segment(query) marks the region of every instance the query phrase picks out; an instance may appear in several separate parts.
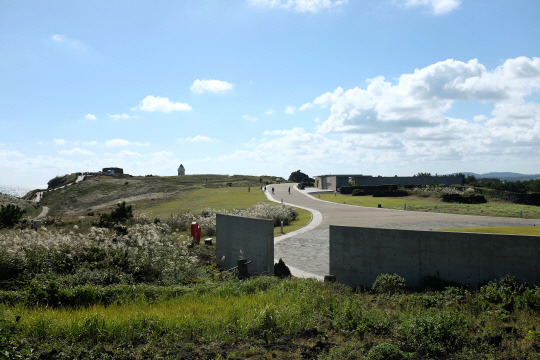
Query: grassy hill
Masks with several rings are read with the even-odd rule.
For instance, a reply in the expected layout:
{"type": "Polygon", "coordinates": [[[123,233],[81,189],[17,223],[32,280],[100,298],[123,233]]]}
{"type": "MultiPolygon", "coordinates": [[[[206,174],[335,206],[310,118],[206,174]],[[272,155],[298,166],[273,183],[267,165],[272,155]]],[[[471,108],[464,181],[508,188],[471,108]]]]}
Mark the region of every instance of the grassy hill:
{"type": "MultiPolygon", "coordinates": [[[[212,207],[212,203],[206,204],[204,201],[205,195],[216,194],[211,190],[220,188],[247,194],[256,194],[258,189],[267,183],[272,183],[281,178],[266,176],[262,177],[238,175],[210,175],[160,176],[136,176],[124,175],[122,176],[89,176],[84,181],[58,189],[45,192],[40,204],[50,208],[49,216],[83,216],[90,212],[102,212],[107,211],[115,207],[117,203],[124,201],[132,205],[139,212],[149,212],[157,215],[166,216],[174,212],[196,211],[206,207],[212,207]],[[189,192],[198,191],[197,201],[193,201],[187,206],[181,204],[188,198],[189,192]],[[248,186],[252,191],[248,192],[248,186]]],[[[209,199],[213,196],[205,196],[209,199]]],[[[217,203],[223,202],[218,199],[217,203]]]]}

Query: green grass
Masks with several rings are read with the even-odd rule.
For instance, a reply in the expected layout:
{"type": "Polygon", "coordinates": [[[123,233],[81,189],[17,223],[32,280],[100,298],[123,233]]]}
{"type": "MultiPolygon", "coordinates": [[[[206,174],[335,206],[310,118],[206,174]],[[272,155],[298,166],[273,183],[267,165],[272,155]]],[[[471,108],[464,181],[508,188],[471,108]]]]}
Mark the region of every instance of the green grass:
{"type": "Polygon", "coordinates": [[[248,192],[248,187],[223,187],[221,188],[212,188],[198,189],[179,192],[174,200],[165,202],[152,206],[135,209],[135,212],[143,213],[147,213],[153,216],[167,217],[173,214],[179,214],[189,212],[197,212],[206,208],[212,208],[218,210],[228,210],[248,208],[260,202],[269,202],[264,194],[257,188],[253,188],[248,192]]]}
{"type": "Polygon", "coordinates": [[[474,215],[506,217],[512,217],[516,218],[521,216],[521,211],[523,211],[523,218],[536,219],[540,219],[540,207],[527,205],[514,204],[499,202],[489,202],[485,204],[465,204],[445,203],[441,200],[437,198],[429,197],[424,198],[415,196],[391,198],[364,196],[360,196],[325,194],[321,194],[320,198],[327,201],[352,205],[368,207],[378,207],[378,203],[384,208],[400,210],[404,210],[406,205],[406,211],[412,211],[433,212],[444,213],[474,215]]]}
{"type": "Polygon", "coordinates": [[[532,226],[521,226],[517,227],[490,227],[468,228],[441,229],[437,231],[460,232],[486,233],[501,234],[526,235],[540,236],[540,227],[532,226]]]}
{"type": "MultiPolygon", "coordinates": [[[[482,359],[507,357],[537,359],[540,338],[537,334],[540,314],[535,303],[540,295],[537,288],[516,290],[493,283],[487,284],[484,291],[472,292],[455,288],[448,291],[424,293],[418,292],[390,295],[378,295],[367,292],[357,292],[338,284],[327,284],[313,280],[261,277],[240,281],[232,279],[189,286],[172,296],[153,298],[141,296],[125,299],[107,306],[98,303],[90,306],[73,308],[62,307],[56,308],[19,305],[0,306],[0,325],[5,331],[2,351],[26,349],[43,359],[53,349],[64,352],[63,358],[77,358],[80,351],[87,358],[202,358],[259,359],[263,358],[296,359],[310,358],[327,359],[357,358],[368,359],[367,354],[376,345],[382,343],[394,344],[411,357],[418,351],[417,358],[482,359]],[[504,341],[497,347],[488,344],[486,339],[493,335],[500,335],[504,341]],[[511,311],[503,310],[507,300],[516,305],[511,311]]],[[[121,291],[136,292],[141,290],[138,286],[123,287],[121,291]]],[[[145,288],[145,292],[161,290],[156,288],[145,288]]]]}
{"type": "MultiPolygon", "coordinates": [[[[283,230],[284,234],[287,234],[308,225],[311,220],[311,213],[307,210],[299,208],[296,208],[298,214],[298,218],[289,225],[284,226],[283,230]]],[[[279,237],[277,236],[283,235],[279,226],[274,229],[274,237],[279,237]]]]}

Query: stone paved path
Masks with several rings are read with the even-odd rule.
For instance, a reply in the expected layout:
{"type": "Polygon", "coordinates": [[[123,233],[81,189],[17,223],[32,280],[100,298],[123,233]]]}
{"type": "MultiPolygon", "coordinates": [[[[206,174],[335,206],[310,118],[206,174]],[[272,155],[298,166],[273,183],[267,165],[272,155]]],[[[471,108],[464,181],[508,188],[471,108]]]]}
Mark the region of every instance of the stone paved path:
{"type": "Polygon", "coordinates": [[[295,276],[299,276],[320,278],[329,273],[329,225],[339,225],[417,230],[434,230],[444,228],[480,227],[493,226],[540,226],[540,219],[531,219],[507,218],[420,212],[362,207],[334,203],[320,200],[304,191],[299,190],[292,184],[275,184],[267,186],[266,195],[272,200],[299,207],[310,209],[314,214],[312,223],[296,232],[275,238],[275,259],[281,258],[288,265],[295,276]],[[288,191],[289,186],[291,190],[290,195],[288,191]]]}

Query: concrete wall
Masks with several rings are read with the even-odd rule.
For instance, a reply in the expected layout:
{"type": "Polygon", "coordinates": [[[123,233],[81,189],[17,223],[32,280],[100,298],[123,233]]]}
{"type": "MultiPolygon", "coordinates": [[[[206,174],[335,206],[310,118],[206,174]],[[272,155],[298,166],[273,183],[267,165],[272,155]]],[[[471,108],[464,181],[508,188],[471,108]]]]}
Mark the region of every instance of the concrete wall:
{"type": "Polygon", "coordinates": [[[338,281],[353,287],[371,287],[377,276],[382,273],[395,273],[405,278],[408,286],[418,286],[421,278],[430,275],[439,275],[441,279],[452,281],[475,288],[484,281],[497,279],[506,274],[514,275],[518,280],[533,284],[540,284],[540,237],[507,235],[400,230],[336,226],[330,226],[330,274],[335,275],[338,281]]]}
{"type": "Polygon", "coordinates": [[[274,255],[274,239],[273,224],[272,220],[250,218],[220,214],[216,214],[216,257],[218,266],[224,269],[228,269],[237,266],[238,259],[246,259],[254,262],[248,265],[248,270],[250,275],[273,275],[274,255]]]}

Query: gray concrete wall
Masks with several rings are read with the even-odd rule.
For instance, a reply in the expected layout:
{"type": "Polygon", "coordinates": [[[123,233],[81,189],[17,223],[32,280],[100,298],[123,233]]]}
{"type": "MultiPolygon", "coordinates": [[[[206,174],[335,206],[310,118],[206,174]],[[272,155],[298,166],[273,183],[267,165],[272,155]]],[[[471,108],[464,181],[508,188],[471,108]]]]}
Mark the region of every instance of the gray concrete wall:
{"type": "Polygon", "coordinates": [[[248,270],[250,275],[273,275],[274,255],[274,241],[273,220],[258,219],[227,215],[221,214],[216,214],[216,257],[218,265],[225,270],[237,266],[238,259],[246,259],[254,262],[248,265],[248,270]]]}
{"type": "Polygon", "coordinates": [[[336,276],[337,281],[353,287],[371,287],[377,276],[383,273],[395,273],[405,278],[408,286],[418,286],[421,278],[430,275],[439,275],[441,279],[452,281],[474,288],[486,280],[495,280],[506,274],[514,275],[518,280],[533,284],[540,284],[540,237],[490,234],[439,232],[384,229],[337,226],[330,226],[330,273],[336,276]]]}

